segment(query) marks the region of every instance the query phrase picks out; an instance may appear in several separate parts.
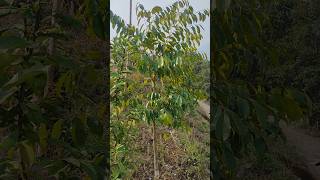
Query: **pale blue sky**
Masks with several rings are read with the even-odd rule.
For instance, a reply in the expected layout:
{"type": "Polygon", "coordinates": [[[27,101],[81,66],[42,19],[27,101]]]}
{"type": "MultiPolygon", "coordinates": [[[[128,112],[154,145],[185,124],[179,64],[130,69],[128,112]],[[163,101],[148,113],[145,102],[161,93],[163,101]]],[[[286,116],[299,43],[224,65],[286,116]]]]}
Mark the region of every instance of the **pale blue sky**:
{"type": "MultiPolygon", "coordinates": [[[[132,13],[133,13],[132,21],[133,25],[136,25],[137,23],[136,17],[135,10],[136,5],[138,2],[143,5],[146,9],[150,9],[154,7],[154,6],[158,6],[165,7],[174,3],[177,0],[133,0],[133,9],[132,13]]],[[[116,14],[123,18],[126,23],[129,23],[129,6],[130,0],[112,0],[110,1],[111,9],[115,14],[116,14]]],[[[209,58],[210,53],[209,48],[210,50],[210,22],[208,17],[205,22],[201,25],[204,27],[204,31],[202,31],[203,38],[200,44],[199,51],[201,52],[205,52],[209,58]]],[[[191,5],[194,9],[195,11],[199,11],[210,8],[210,0],[189,0],[189,1],[191,5]]],[[[114,31],[111,26],[110,32],[111,34],[111,38],[115,36],[116,32],[114,31]]]]}

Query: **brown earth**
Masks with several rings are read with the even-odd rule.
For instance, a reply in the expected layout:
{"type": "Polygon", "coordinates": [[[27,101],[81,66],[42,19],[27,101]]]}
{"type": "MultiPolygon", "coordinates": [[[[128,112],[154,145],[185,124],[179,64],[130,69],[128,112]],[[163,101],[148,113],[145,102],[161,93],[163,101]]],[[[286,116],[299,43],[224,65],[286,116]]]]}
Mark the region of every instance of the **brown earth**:
{"type": "MultiPolygon", "coordinates": [[[[186,123],[188,124],[189,130],[174,129],[162,126],[157,126],[157,136],[158,142],[157,146],[158,150],[158,160],[161,180],[200,180],[209,179],[209,134],[208,121],[197,114],[196,116],[186,117],[186,123]],[[206,158],[201,160],[200,156],[206,158]]],[[[135,142],[136,152],[137,156],[133,158],[138,166],[133,170],[132,179],[143,180],[153,179],[153,163],[152,140],[152,129],[142,122],[139,126],[139,135],[135,142]]]]}
{"type": "Polygon", "coordinates": [[[198,111],[205,119],[209,120],[210,118],[210,106],[208,102],[204,101],[200,101],[198,102],[199,108],[198,106],[198,111]]]}
{"type": "Polygon", "coordinates": [[[287,139],[287,143],[295,147],[298,154],[304,162],[304,163],[308,170],[315,180],[320,180],[320,138],[318,137],[314,137],[307,134],[301,129],[284,125],[282,125],[282,131],[287,139]]]}

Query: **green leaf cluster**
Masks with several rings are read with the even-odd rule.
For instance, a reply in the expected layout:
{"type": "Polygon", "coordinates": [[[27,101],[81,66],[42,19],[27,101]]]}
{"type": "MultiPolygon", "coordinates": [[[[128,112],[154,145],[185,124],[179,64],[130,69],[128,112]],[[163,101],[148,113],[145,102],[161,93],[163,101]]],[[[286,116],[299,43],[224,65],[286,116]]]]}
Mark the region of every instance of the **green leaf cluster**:
{"type": "Polygon", "coordinates": [[[104,72],[103,67],[95,65],[103,62],[103,57],[98,56],[94,53],[84,50],[88,55],[84,56],[78,52],[71,52],[68,46],[68,42],[72,42],[78,38],[68,33],[72,27],[85,32],[85,28],[92,30],[101,42],[106,40],[106,32],[108,1],[103,1],[87,0],[80,4],[85,9],[86,13],[82,14],[80,9],[76,9],[77,13],[70,15],[63,14],[68,8],[59,9],[54,26],[48,25],[47,20],[53,17],[49,13],[51,1],[43,0],[39,1],[30,1],[22,2],[17,6],[6,1],[0,1],[1,6],[9,12],[5,14],[1,14],[0,18],[5,18],[9,15],[17,19],[4,28],[1,23],[0,44],[0,128],[3,132],[0,143],[0,150],[2,155],[0,161],[0,179],[65,179],[74,178],[103,179],[107,176],[106,167],[107,159],[104,128],[106,123],[105,112],[106,107],[104,100],[105,91],[103,79],[104,72]],[[54,54],[49,53],[47,49],[52,38],[55,43],[54,54]]]}

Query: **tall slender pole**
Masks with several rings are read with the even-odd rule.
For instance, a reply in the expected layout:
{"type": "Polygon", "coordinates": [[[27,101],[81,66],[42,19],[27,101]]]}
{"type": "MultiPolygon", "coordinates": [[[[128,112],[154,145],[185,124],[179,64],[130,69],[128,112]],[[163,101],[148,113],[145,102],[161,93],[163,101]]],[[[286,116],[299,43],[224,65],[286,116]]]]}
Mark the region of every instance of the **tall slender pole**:
{"type": "Polygon", "coordinates": [[[132,0],[130,0],[130,14],[129,21],[129,25],[132,25],[132,0]]]}
{"type": "MultiPolygon", "coordinates": [[[[130,11],[129,24],[131,27],[132,23],[132,0],[130,0],[130,8],[129,13],[130,11]]],[[[128,70],[129,62],[129,54],[127,51],[127,58],[125,62],[125,70],[128,70]]],[[[128,84],[125,86],[128,87],[128,84]]]]}

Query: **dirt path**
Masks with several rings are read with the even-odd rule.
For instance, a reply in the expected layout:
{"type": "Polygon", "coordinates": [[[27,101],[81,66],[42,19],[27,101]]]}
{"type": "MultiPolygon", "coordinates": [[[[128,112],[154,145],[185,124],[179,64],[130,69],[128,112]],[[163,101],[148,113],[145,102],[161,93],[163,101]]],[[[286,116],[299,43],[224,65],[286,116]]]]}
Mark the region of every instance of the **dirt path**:
{"type": "Polygon", "coordinates": [[[296,149],[297,153],[301,156],[309,172],[313,175],[314,179],[319,180],[320,180],[320,164],[318,164],[320,161],[320,138],[318,137],[313,137],[304,133],[301,129],[290,127],[283,125],[281,127],[289,145],[293,145],[296,149]]]}
{"type": "Polygon", "coordinates": [[[198,111],[205,119],[209,120],[210,118],[210,107],[208,102],[204,101],[198,101],[198,106],[199,104],[198,111]]]}
{"type": "MultiPolygon", "coordinates": [[[[313,176],[315,180],[320,180],[320,137],[314,137],[306,134],[300,129],[290,127],[284,124],[281,124],[281,128],[287,140],[287,143],[295,147],[297,152],[302,158],[306,166],[309,173],[313,176]]],[[[203,116],[209,119],[210,107],[208,102],[203,101],[199,101],[198,103],[199,105],[198,112],[203,116]]]]}

